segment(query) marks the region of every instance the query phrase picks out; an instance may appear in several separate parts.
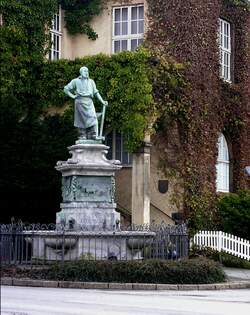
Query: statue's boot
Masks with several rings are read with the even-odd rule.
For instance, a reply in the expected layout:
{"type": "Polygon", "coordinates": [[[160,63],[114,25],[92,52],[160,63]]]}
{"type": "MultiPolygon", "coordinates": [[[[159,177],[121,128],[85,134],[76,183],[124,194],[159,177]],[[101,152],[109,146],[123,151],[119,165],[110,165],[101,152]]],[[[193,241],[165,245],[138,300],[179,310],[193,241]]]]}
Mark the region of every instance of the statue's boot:
{"type": "Polygon", "coordinates": [[[87,139],[96,140],[97,138],[97,125],[93,125],[95,126],[92,126],[88,128],[87,129],[87,139]]]}
{"type": "Polygon", "coordinates": [[[81,128],[77,129],[79,130],[79,140],[86,140],[87,138],[87,134],[86,129],[81,128]]]}

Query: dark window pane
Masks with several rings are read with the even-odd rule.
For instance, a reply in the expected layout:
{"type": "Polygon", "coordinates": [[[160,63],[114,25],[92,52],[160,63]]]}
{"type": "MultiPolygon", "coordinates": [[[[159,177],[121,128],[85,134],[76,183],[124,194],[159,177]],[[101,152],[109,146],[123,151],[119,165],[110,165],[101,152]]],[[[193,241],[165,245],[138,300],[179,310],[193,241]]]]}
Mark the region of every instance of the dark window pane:
{"type": "Polygon", "coordinates": [[[132,7],[132,20],[137,20],[138,19],[137,14],[137,7],[132,7]]]}
{"type": "Polygon", "coordinates": [[[122,157],[122,164],[124,164],[128,165],[129,163],[128,156],[128,152],[123,152],[122,157]]]}
{"type": "Polygon", "coordinates": [[[122,51],[124,51],[128,50],[127,44],[127,40],[122,40],[122,51]]]}
{"type": "Polygon", "coordinates": [[[57,21],[56,30],[59,31],[60,29],[60,28],[59,25],[60,27],[59,22],[59,15],[57,15],[57,21]]]}
{"type": "Polygon", "coordinates": [[[120,15],[120,9],[115,9],[115,21],[120,21],[121,16],[120,15]]]}
{"type": "Polygon", "coordinates": [[[122,21],[128,21],[128,8],[122,8],[122,21]]]}
{"type": "Polygon", "coordinates": [[[225,62],[228,67],[229,65],[229,55],[230,54],[226,53],[226,57],[225,62]]]}
{"type": "Polygon", "coordinates": [[[136,50],[137,46],[138,48],[137,39],[133,39],[132,41],[131,39],[131,51],[132,51],[136,50]]]}
{"type": "Polygon", "coordinates": [[[229,35],[229,31],[228,24],[225,24],[225,35],[228,36],[229,35]]]}
{"type": "Polygon", "coordinates": [[[56,36],[56,50],[60,51],[59,50],[59,36],[56,36]]]}
{"type": "Polygon", "coordinates": [[[224,38],[224,48],[228,49],[228,39],[225,35],[224,38]]]}
{"type": "Polygon", "coordinates": [[[141,6],[139,8],[139,19],[144,19],[144,8],[145,7],[141,6]]]}
{"type": "Polygon", "coordinates": [[[144,33],[144,21],[139,21],[139,32],[137,32],[141,34],[144,33]]]}
{"type": "Polygon", "coordinates": [[[137,21],[132,21],[131,24],[131,33],[133,34],[137,34],[137,21]]]}
{"type": "Polygon", "coordinates": [[[128,33],[128,22],[122,22],[122,35],[127,35],[128,33]]]}
{"type": "Polygon", "coordinates": [[[114,44],[114,52],[117,53],[115,52],[120,52],[120,41],[115,41],[114,44]]]}
{"type": "Polygon", "coordinates": [[[116,159],[121,161],[121,147],[122,149],[121,144],[121,135],[118,133],[116,133],[116,151],[115,153],[116,159]]]}
{"type": "Polygon", "coordinates": [[[114,34],[116,35],[120,35],[121,31],[120,30],[120,23],[115,23],[115,29],[114,34]]]}
{"type": "Polygon", "coordinates": [[[133,162],[132,155],[130,152],[128,156],[129,159],[128,164],[131,165],[132,165],[132,160],[133,162]]]}
{"type": "Polygon", "coordinates": [[[105,140],[106,145],[110,147],[110,149],[108,151],[107,157],[110,161],[112,159],[113,145],[112,140],[113,142],[113,132],[110,132],[106,137],[106,142],[105,140]]]}

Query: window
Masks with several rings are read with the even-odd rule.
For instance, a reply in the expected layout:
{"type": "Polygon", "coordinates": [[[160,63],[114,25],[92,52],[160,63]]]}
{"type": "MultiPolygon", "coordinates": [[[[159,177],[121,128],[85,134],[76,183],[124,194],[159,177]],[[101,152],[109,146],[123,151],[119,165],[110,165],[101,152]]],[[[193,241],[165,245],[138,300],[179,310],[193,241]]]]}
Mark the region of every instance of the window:
{"type": "Polygon", "coordinates": [[[107,157],[108,159],[112,159],[119,160],[124,165],[132,165],[132,155],[127,151],[125,147],[125,143],[123,135],[115,131],[113,131],[106,135],[106,145],[110,147],[107,157]]]}
{"type": "Polygon", "coordinates": [[[219,35],[220,55],[220,76],[226,81],[230,82],[231,80],[231,27],[229,23],[224,20],[220,19],[219,21],[220,25],[219,35]]]}
{"type": "Polygon", "coordinates": [[[223,134],[220,134],[218,141],[218,155],[216,168],[217,172],[216,181],[216,190],[219,192],[229,192],[229,168],[230,164],[229,157],[228,146],[225,138],[223,134]]]}
{"type": "Polygon", "coordinates": [[[136,5],[138,6],[121,7],[113,8],[113,34],[112,49],[114,53],[126,50],[129,51],[134,51],[141,44],[143,40],[144,28],[144,5],[136,5]]]}
{"type": "Polygon", "coordinates": [[[61,10],[59,6],[56,15],[55,13],[52,22],[52,26],[50,30],[51,40],[51,47],[49,55],[49,59],[52,60],[56,60],[60,59],[61,55],[61,39],[62,35],[61,30],[61,10]]]}

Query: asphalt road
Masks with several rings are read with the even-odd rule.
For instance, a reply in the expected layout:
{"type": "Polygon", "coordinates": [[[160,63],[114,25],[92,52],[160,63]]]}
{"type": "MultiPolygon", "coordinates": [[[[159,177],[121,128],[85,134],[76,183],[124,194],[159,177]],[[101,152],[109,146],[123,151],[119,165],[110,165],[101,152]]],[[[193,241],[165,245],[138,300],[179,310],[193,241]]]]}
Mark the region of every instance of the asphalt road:
{"type": "Polygon", "coordinates": [[[1,286],[1,315],[8,315],[86,315],[170,315],[222,315],[250,315],[250,290],[234,290],[212,291],[119,291],[64,289],[1,286]]]}

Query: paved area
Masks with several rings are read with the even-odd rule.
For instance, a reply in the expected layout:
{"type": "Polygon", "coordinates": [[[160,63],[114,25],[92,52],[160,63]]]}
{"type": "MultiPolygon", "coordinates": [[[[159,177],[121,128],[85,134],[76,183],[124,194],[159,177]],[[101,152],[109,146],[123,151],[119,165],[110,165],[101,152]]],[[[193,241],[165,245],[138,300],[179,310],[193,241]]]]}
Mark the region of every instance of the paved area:
{"type": "Polygon", "coordinates": [[[90,315],[191,315],[250,315],[250,290],[195,291],[127,291],[95,290],[64,289],[60,288],[38,288],[24,287],[2,286],[1,291],[1,314],[6,315],[90,315]]]}
{"type": "Polygon", "coordinates": [[[226,273],[229,280],[250,280],[250,270],[246,269],[232,268],[223,268],[225,272],[226,273]]]}

